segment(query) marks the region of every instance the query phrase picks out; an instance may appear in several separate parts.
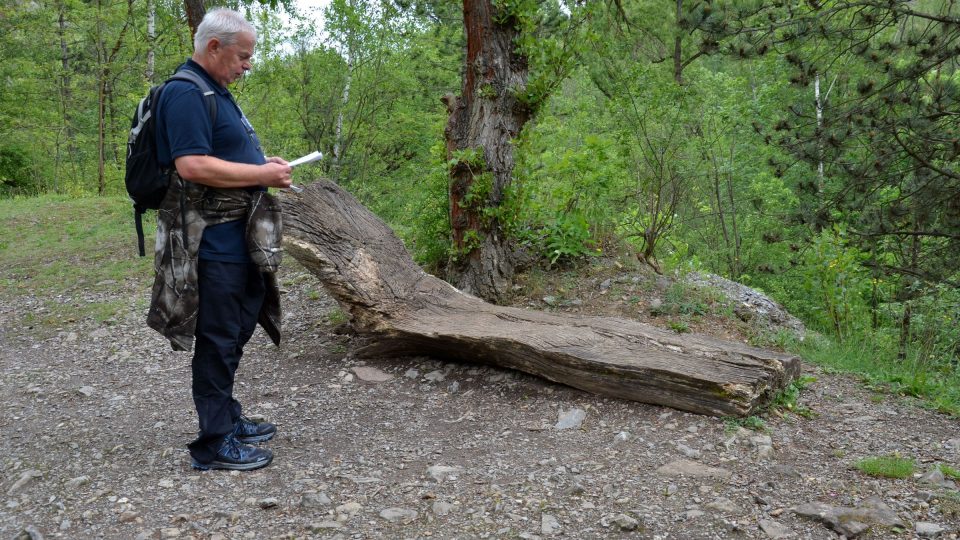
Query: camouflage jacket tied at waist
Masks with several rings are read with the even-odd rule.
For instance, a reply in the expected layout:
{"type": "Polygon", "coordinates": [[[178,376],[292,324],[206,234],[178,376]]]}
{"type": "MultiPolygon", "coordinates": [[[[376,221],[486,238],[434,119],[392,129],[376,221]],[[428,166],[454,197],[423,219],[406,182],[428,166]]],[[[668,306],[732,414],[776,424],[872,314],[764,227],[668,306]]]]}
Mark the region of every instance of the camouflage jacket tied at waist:
{"type": "Polygon", "coordinates": [[[171,176],[170,188],[158,212],[154,266],[155,278],[147,322],[149,326],[166,337],[174,350],[187,351],[192,349],[199,306],[198,277],[198,253],[204,229],[208,226],[241,219],[247,219],[247,242],[252,257],[263,273],[266,290],[258,321],[274,342],[279,346],[281,317],[278,281],[275,273],[280,254],[279,245],[281,231],[279,203],[265,191],[252,194],[243,189],[214,189],[183,180],[174,172],[171,176]]]}

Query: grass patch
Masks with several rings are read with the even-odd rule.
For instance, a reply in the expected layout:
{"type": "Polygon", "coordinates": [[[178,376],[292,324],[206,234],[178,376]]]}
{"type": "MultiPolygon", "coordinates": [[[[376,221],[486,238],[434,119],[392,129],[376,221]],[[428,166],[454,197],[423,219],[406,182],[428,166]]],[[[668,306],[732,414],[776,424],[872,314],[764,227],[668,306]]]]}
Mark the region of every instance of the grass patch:
{"type": "Polygon", "coordinates": [[[957,469],[949,465],[941,463],[942,464],[938,464],[938,468],[945,477],[950,478],[954,480],[960,480],[960,470],[957,469]]]}
{"type": "Polygon", "coordinates": [[[328,313],[326,317],[329,323],[334,326],[344,323],[348,320],[348,315],[339,308],[335,308],[328,313]]]}
{"type": "Polygon", "coordinates": [[[856,339],[851,338],[842,343],[820,336],[812,335],[802,343],[795,341],[787,344],[787,349],[820,366],[827,372],[841,372],[857,374],[873,391],[918,398],[924,405],[941,412],[960,417],[960,373],[955,369],[943,369],[928,362],[918,361],[913,354],[902,360],[897,358],[897,352],[879,341],[866,336],[856,339]]]}
{"type": "MultiPolygon", "coordinates": [[[[0,200],[0,219],[4,224],[4,232],[0,244],[0,294],[10,298],[37,297],[23,317],[37,324],[52,325],[88,317],[102,321],[108,319],[119,306],[112,301],[101,301],[95,298],[96,293],[114,291],[125,281],[134,280],[147,285],[152,274],[152,257],[139,257],[136,252],[136,238],[130,201],[119,196],[70,198],[64,196],[46,195],[37,197],[0,200]]],[[[145,224],[148,249],[151,245],[155,225],[150,214],[145,224]]]]}
{"type": "Polygon", "coordinates": [[[898,456],[867,457],[854,464],[855,468],[868,475],[877,477],[901,479],[906,478],[914,473],[916,465],[913,459],[903,458],[898,456]]]}
{"type": "Polygon", "coordinates": [[[729,434],[737,431],[738,428],[743,428],[762,433],[766,431],[766,424],[762,417],[753,415],[743,418],[727,418],[725,421],[725,432],[729,434]]]}

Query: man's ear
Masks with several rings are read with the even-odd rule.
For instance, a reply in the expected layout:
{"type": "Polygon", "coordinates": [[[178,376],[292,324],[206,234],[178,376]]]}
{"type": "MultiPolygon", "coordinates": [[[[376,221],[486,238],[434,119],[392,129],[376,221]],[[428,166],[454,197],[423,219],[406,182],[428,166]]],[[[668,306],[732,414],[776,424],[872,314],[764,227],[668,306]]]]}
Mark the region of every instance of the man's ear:
{"type": "Polygon", "coordinates": [[[222,44],[219,39],[214,37],[209,40],[207,46],[207,51],[215,54],[218,53],[222,46],[222,44]]]}

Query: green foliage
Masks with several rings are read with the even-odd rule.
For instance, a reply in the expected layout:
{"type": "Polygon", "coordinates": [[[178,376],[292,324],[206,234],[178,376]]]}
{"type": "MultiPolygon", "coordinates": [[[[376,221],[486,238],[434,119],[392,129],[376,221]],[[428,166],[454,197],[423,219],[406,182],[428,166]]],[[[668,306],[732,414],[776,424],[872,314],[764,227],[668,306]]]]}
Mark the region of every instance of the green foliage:
{"type": "Polygon", "coordinates": [[[815,415],[813,411],[807,407],[799,404],[799,395],[817,379],[814,377],[804,375],[793,381],[776,396],[772,405],[775,410],[779,410],[794,413],[807,418],[811,418],[815,415]]]}
{"type": "Polygon", "coordinates": [[[327,314],[326,319],[328,323],[335,326],[343,323],[348,320],[348,315],[339,309],[334,309],[327,314]]]}
{"type": "Polygon", "coordinates": [[[29,166],[32,160],[24,149],[12,147],[14,148],[0,148],[0,197],[8,196],[16,194],[26,194],[34,192],[37,188],[36,180],[29,166]]]}
{"type": "Polygon", "coordinates": [[[737,431],[738,428],[742,428],[761,433],[767,431],[766,423],[763,418],[755,415],[742,418],[727,418],[725,421],[725,431],[729,434],[737,431]]]}
{"type": "Polygon", "coordinates": [[[928,362],[919,360],[914,348],[906,358],[898,359],[897,336],[887,333],[864,330],[841,342],[824,336],[813,335],[801,343],[795,343],[787,347],[807,360],[832,370],[858,374],[875,389],[901,395],[919,398],[930,407],[952,415],[960,415],[960,375],[955,366],[949,364],[941,368],[932,368],[928,362]]]}
{"type": "Polygon", "coordinates": [[[901,479],[906,478],[913,474],[916,467],[916,463],[913,459],[900,457],[895,455],[890,456],[874,457],[865,458],[855,463],[855,468],[868,475],[877,477],[901,479]]]}
{"type": "Polygon", "coordinates": [[[588,246],[591,237],[589,224],[581,214],[575,213],[560,213],[551,222],[547,223],[543,230],[545,247],[551,264],[555,264],[561,260],[568,260],[596,254],[595,250],[591,250],[588,246]]]}
{"type": "Polygon", "coordinates": [[[864,257],[857,250],[847,245],[845,229],[837,227],[814,238],[807,254],[807,263],[804,267],[803,290],[812,301],[809,306],[811,313],[822,329],[832,332],[837,340],[843,340],[850,337],[858,320],[862,321],[866,308],[865,302],[868,292],[869,277],[860,264],[864,257]]]}
{"type": "Polygon", "coordinates": [[[942,463],[938,464],[938,468],[945,477],[950,478],[954,480],[960,480],[960,470],[947,464],[942,463]]]}
{"type": "Polygon", "coordinates": [[[679,334],[686,333],[690,332],[690,327],[686,322],[681,320],[682,321],[668,321],[668,327],[675,332],[679,334]]]}

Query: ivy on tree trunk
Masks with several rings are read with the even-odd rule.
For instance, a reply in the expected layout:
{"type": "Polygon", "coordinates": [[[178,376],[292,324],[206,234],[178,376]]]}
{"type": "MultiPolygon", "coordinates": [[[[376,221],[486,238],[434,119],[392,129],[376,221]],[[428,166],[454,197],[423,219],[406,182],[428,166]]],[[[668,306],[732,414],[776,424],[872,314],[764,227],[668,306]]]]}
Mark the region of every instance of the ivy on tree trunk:
{"type": "Polygon", "coordinates": [[[463,17],[466,40],[466,55],[461,96],[444,96],[449,114],[445,134],[449,171],[449,213],[455,257],[450,266],[450,279],[461,289],[489,300],[497,300],[513,278],[514,266],[509,245],[498,217],[498,211],[511,178],[514,166],[513,142],[532,113],[529,105],[518,99],[526,89],[528,74],[528,60],[518,49],[517,42],[520,32],[516,15],[494,5],[491,0],[463,0],[463,17]]]}

